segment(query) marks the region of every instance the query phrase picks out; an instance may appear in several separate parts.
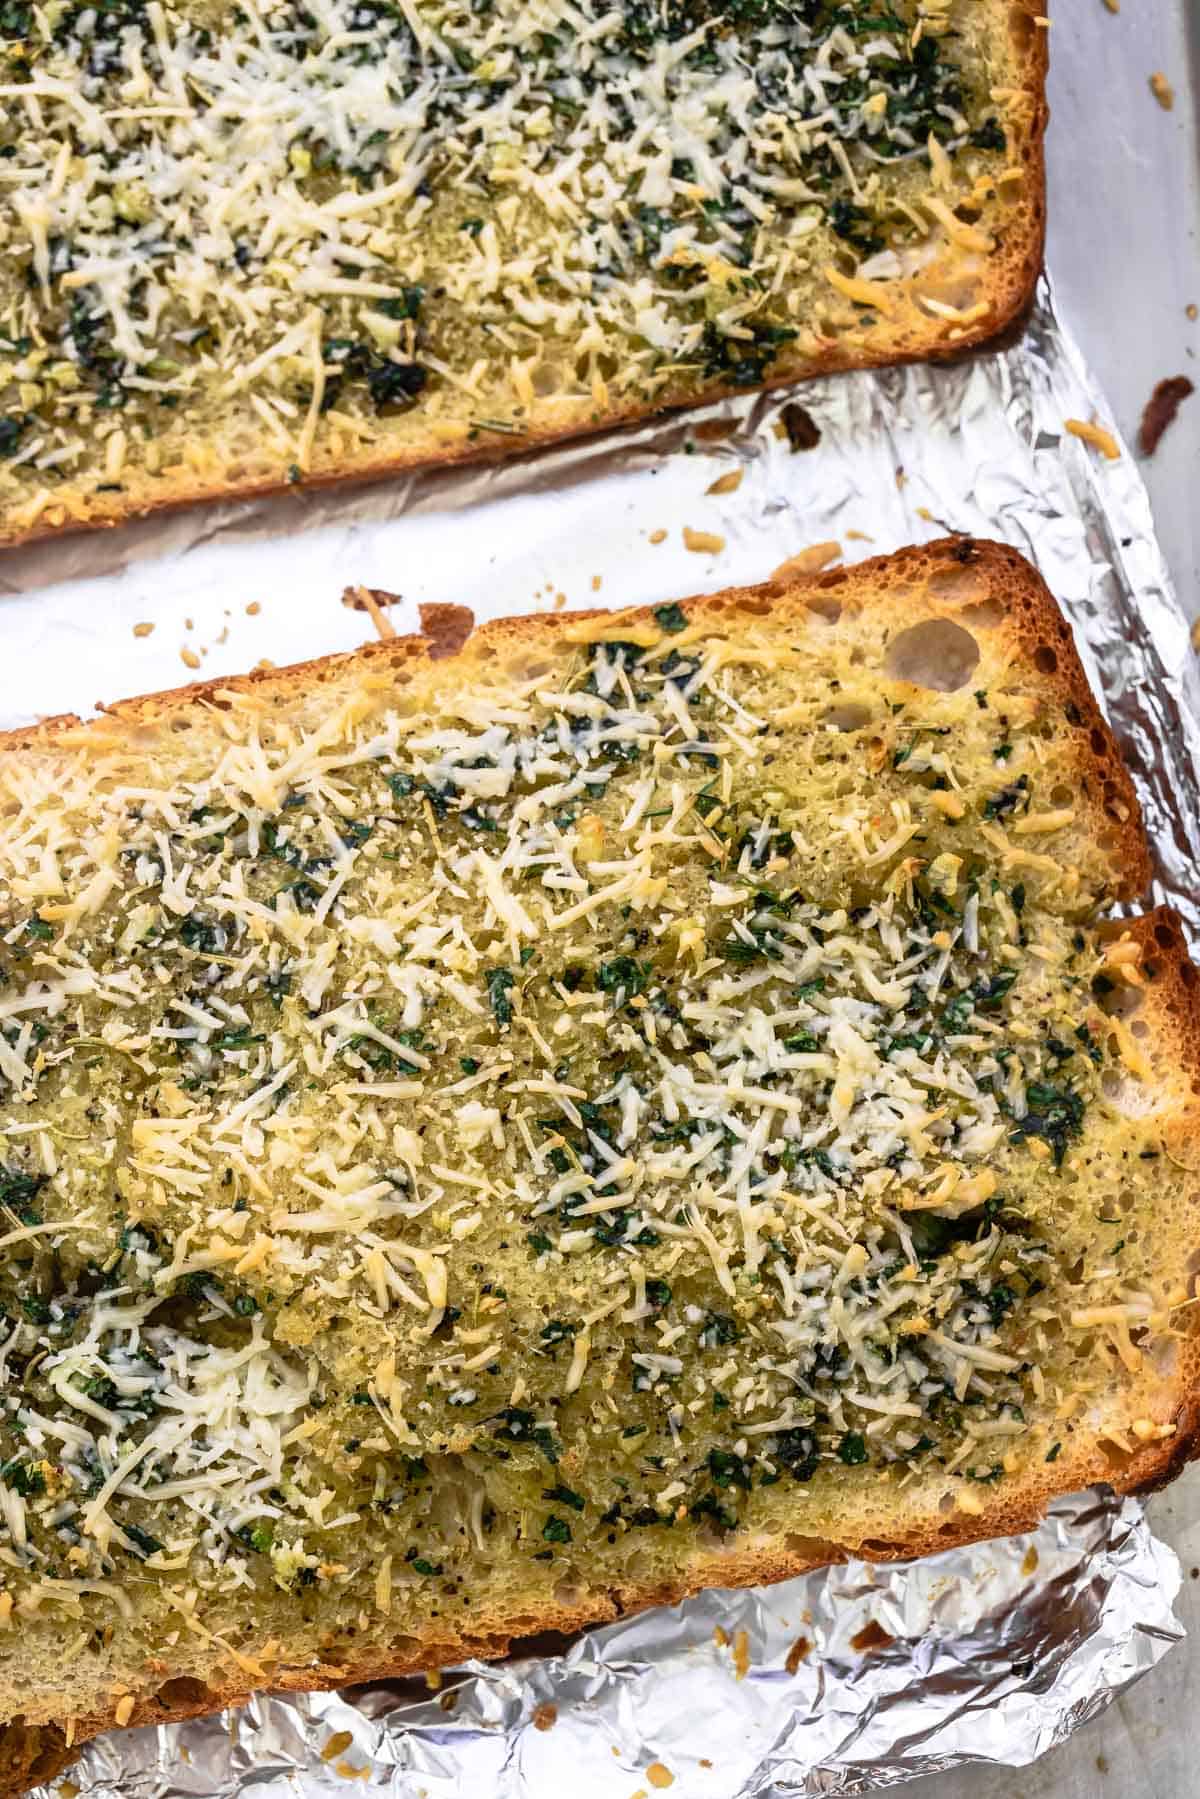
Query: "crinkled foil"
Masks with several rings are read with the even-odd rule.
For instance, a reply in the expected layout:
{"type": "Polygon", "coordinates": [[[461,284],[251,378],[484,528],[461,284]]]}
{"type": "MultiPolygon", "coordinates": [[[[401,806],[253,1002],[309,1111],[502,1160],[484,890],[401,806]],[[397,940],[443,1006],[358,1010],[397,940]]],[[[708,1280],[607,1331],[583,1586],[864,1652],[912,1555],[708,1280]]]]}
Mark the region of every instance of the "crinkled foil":
{"type": "Polygon", "coordinates": [[[857,1563],[754,1591],[719,1591],[588,1633],[563,1654],[458,1669],[435,1694],[422,1682],[380,1684],[344,1694],[261,1698],[237,1715],[109,1738],[88,1750],[80,1782],[90,1799],[161,1799],[253,1793],[255,1799],[348,1799],[354,1778],[397,1799],[628,1799],[670,1788],[684,1799],[859,1793],[969,1760],[1024,1764],[1056,1744],[1152,1665],[1182,1633],[1170,1609],[1181,1578],[1174,1555],[1152,1537],[1137,1502],[1085,1495],[1058,1506],[1039,1532],[886,1569],[857,1563]]]}
{"type": "MultiPolygon", "coordinates": [[[[1044,289],[1019,343],[958,365],[861,374],[808,384],[796,395],[753,396],[501,465],[414,476],[374,488],[190,511],[108,536],[65,540],[0,557],[0,667],[20,674],[0,697],[0,725],[241,670],[265,656],[279,664],[354,646],[371,632],[366,616],[339,603],[347,582],[396,592],[395,627],[415,628],[419,602],[468,602],[480,618],[558,606],[640,604],[763,577],[812,544],[838,544],[847,561],[952,531],[1005,539],[1033,558],[1070,617],[1094,687],[1103,696],[1138,787],[1157,859],[1155,897],[1175,905],[1200,939],[1200,689],[1186,627],[1155,539],[1146,492],[1128,452],[1111,462],[1063,428],[1106,412],[1044,289]],[[821,434],[813,449],[793,449],[784,410],[798,401],[821,434]],[[684,546],[683,526],[724,540],[701,555],[684,546]]],[[[751,1799],[867,1791],[966,1761],[1024,1765],[1057,1743],[1157,1661],[1183,1633],[1171,1610],[1181,1574],[1135,1503],[1091,1494],[1059,1504],[1038,1533],[882,1570],[856,1563],[757,1592],[713,1592],[494,1667],[470,1663],[432,1692],[421,1682],[382,1684],[342,1695],[260,1698],[239,1715],[113,1736],[89,1747],[71,1779],[89,1799],[343,1797],[358,1782],[407,1799],[629,1799],[671,1787],[686,1799],[751,1799]]]]}

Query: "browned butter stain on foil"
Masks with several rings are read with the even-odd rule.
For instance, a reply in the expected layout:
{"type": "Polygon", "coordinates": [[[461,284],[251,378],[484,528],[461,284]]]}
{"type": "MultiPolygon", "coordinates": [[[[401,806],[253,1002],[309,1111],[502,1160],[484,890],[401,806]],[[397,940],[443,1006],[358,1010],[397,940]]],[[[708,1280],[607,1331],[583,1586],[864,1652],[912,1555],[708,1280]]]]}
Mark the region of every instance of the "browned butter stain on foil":
{"type": "Polygon", "coordinates": [[[865,1654],[888,1647],[895,1639],[892,1635],[885,1631],[877,1621],[871,1620],[850,1639],[851,1647],[860,1653],[865,1654]]]}

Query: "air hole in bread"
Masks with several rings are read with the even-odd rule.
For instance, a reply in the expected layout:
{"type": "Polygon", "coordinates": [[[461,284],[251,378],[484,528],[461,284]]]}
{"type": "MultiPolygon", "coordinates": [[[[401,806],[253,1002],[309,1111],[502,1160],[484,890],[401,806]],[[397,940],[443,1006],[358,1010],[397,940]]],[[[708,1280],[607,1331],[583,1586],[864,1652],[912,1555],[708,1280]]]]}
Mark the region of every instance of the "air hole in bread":
{"type": "Polygon", "coordinates": [[[1115,784],[1107,781],[1104,787],[1104,803],[1106,815],[1117,823],[1124,824],[1128,818],[1129,812],[1128,807],[1115,784]]]}
{"type": "Polygon", "coordinates": [[[972,607],[973,611],[994,611],[997,622],[1003,615],[1003,609],[985,599],[986,581],[977,570],[955,564],[935,571],[930,575],[927,585],[928,593],[939,602],[960,607],[972,607]]]}
{"type": "Polygon", "coordinates": [[[1107,1016],[1123,1020],[1132,1017],[1142,1006],[1144,999],[1144,990],[1124,982],[1114,982],[1110,976],[1102,973],[1095,977],[1092,984],[1092,994],[1096,1003],[1107,1016]]]}
{"type": "Polygon", "coordinates": [[[1108,757],[1108,743],[1104,733],[1099,727],[1093,727],[1090,736],[1091,747],[1096,757],[1108,757]]]}
{"type": "Polygon", "coordinates": [[[884,661],[885,672],[892,678],[937,691],[952,692],[966,686],[980,660],[980,647],[973,635],[961,625],[948,619],[928,619],[901,632],[889,644],[884,661]]]}
{"type": "Polygon", "coordinates": [[[1124,1448],[1104,1438],[1099,1445],[1106,1465],[1110,1470],[1117,1472],[1125,1470],[1133,1459],[1134,1451],[1124,1448]]]}
{"type": "Polygon", "coordinates": [[[868,707],[860,703],[845,702],[826,709],[822,716],[821,722],[831,729],[843,732],[857,732],[866,727],[871,721],[872,714],[868,707]]]}
{"type": "Polygon", "coordinates": [[[1156,941],[1162,949],[1170,951],[1178,948],[1178,940],[1175,933],[1168,924],[1158,923],[1155,927],[1154,933],[1156,941]]]}
{"type": "Polygon", "coordinates": [[[165,1709],[177,1710],[185,1708],[203,1711],[212,1709],[217,1702],[209,1687],[202,1681],[193,1677],[181,1676],[167,1681],[157,1690],[156,1699],[165,1709]]]}
{"type": "Polygon", "coordinates": [[[1194,988],[1197,982],[1197,971],[1188,959],[1180,963],[1178,970],[1179,976],[1184,986],[1190,989],[1194,988]]]}
{"type": "Polygon", "coordinates": [[[1076,795],[1072,788],[1063,784],[1057,784],[1051,791],[1050,798],[1051,804],[1057,808],[1069,806],[1074,802],[1076,795]]]}
{"type": "Polygon", "coordinates": [[[1140,1019],[1136,1019],[1130,1027],[1131,1035],[1139,1039],[1147,1039],[1150,1035],[1150,1029],[1146,1022],[1140,1019]]]}
{"type": "Polygon", "coordinates": [[[958,621],[967,627],[986,631],[998,628],[1004,621],[1007,615],[1003,603],[996,598],[988,598],[964,608],[958,621]]]}
{"type": "Polygon", "coordinates": [[[836,624],[840,619],[842,610],[840,602],[819,593],[805,596],[805,603],[808,610],[814,613],[829,624],[836,624]]]}
{"type": "MultiPolygon", "coordinates": [[[[1144,1116],[1155,1109],[1155,1095],[1144,1084],[1130,1077],[1111,1070],[1102,1075],[1101,1088],[1106,1098],[1123,1117],[1134,1118],[1144,1116]]],[[[1117,1045],[1112,1045],[1109,1052],[1114,1055],[1120,1054],[1117,1045]]]]}
{"type": "Polygon", "coordinates": [[[838,1546],[828,1540],[789,1532],[785,1538],[785,1548],[788,1554],[820,1565],[831,1560],[836,1562],[845,1559],[839,1554],[838,1546]]]}
{"type": "Polygon", "coordinates": [[[1035,652],[1033,660],[1036,668],[1044,674],[1051,675],[1057,673],[1058,661],[1056,653],[1050,646],[1042,645],[1035,652]]]}

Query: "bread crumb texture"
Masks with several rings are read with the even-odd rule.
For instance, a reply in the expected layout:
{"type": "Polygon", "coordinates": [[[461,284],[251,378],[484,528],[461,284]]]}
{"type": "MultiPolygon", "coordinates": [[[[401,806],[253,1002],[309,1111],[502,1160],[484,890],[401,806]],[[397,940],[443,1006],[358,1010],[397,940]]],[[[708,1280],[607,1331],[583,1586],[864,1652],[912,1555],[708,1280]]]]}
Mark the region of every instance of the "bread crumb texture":
{"type": "Polygon", "coordinates": [[[542,615],[465,631],[461,613],[346,658],[117,705],[95,723],[58,720],[0,743],[0,1703],[13,1719],[2,1753],[32,1767],[110,1722],[184,1717],[260,1687],[328,1686],[501,1649],[511,1636],[599,1619],[701,1587],[771,1579],[853,1553],[885,1559],[1030,1525],[1051,1494],[1101,1477],[1128,1488],[1163,1475],[1191,1446],[1197,1191],[1195,978],[1169,917],[1100,922],[1149,872],[1136,804],[1054,602],[1014,552],[958,540],[849,568],[622,614],[542,615]]]}
{"type": "Polygon", "coordinates": [[[823,370],[949,352],[997,331],[1028,297],[1041,256],[1044,45],[1025,0],[674,0],[584,1],[549,13],[518,0],[327,0],[317,9],[277,0],[246,10],[202,0],[58,0],[49,8],[14,0],[0,8],[0,69],[6,93],[0,156],[0,541],[104,522],[204,495],[258,491],[510,450],[672,405],[823,370]]]}

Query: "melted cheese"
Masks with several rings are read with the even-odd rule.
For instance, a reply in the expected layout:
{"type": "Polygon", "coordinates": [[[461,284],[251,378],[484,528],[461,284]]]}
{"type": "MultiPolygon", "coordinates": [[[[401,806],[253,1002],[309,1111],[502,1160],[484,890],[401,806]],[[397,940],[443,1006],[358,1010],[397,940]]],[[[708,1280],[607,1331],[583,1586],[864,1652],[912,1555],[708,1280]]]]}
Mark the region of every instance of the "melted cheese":
{"type": "MultiPolygon", "coordinates": [[[[725,642],[666,607],[652,619],[579,626],[551,676],[510,684],[500,706],[451,685],[416,712],[383,679],[319,689],[295,707],[242,693],[151,727],[152,756],[104,724],[1,759],[0,1159],[7,1215],[0,1241],[8,1320],[0,1346],[3,1532],[31,1583],[68,1540],[81,1578],[102,1580],[132,1558],[148,1581],[184,1569],[208,1591],[340,1582],[376,1509],[452,1548],[486,1536],[474,1469],[489,1468],[492,1513],[522,1517],[546,1496],[548,1451],[573,1458],[562,1489],[621,1473],[639,1505],[710,1519],[709,1474],[739,1470],[721,1517],[791,1460],[835,1480],[841,1463],[991,1472],[981,1445],[1034,1417],[1054,1371],[1045,1322],[1141,1366],[1131,1332],[1159,1328],[1171,1313],[1129,1285],[1115,1254],[1088,1277],[1087,1302],[1050,1309],[1063,1276],[1044,1210],[1105,1100],[1099,1064],[1131,1051],[1088,996],[1093,972],[1134,987],[1145,975],[1133,941],[1076,932],[1048,875],[1044,903],[1007,884],[1011,844],[989,790],[930,786],[944,763],[898,749],[890,770],[855,785],[834,756],[835,803],[810,799],[842,735],[775,703],[800,654],[765,628],[725,642]],[[821,834],[839,875],[831,887],[810,847],[821,834]],[[408,1464],[435,1464],[428,1501],[408,1464]]],[[[1006,824],[1066,831],[1041,735],[1005,741],[1006,824]]],[[[369,1588],[383,1611],[416,1575],[396,1558],[369,1588]]],[[[1091,1134],[1086,1182],[1103,1174],[1102,1138],[1091,1134]]]]}
{"type": "Polygon", "coordinates": [[[33,8],[16,33],[0,134],[0,246],[15,277],[0,311],[0,493],[28,524],[53,498],[42,477],[81,472],[103,491],[150,470],[214,474],[248,449],[301,473],[330,456],[342,431],[368,445],[406,425],[396,416],[418,401],[429,431],[521,433],[534,410],[571,415],[701,377],[751,385],[790,343],[816,341],[799,299],[806,270],[856,304],[892,311],[890,283],[854,272],[860,263],[914,270],[939,248],[978,257],[992,241],[954,211],[1004,147],[978,52],[946,30],[933,6],[905,0],[865,31],[848,29],[835,8],[746,20],[609,7],[598,0],[548,9],[510,0],[482,9],[451,0],[328,0],[309,10],[276,0],[214,19],[200,0],[127,0],[120,8],[33,8]],[[913,58],[913,24],[928,24],[920,65],[913,58]]]}

